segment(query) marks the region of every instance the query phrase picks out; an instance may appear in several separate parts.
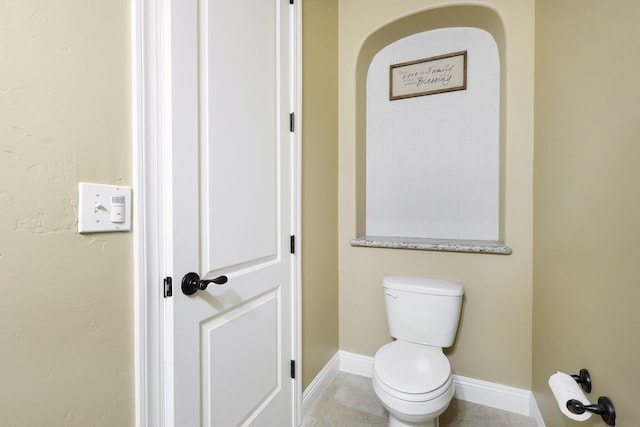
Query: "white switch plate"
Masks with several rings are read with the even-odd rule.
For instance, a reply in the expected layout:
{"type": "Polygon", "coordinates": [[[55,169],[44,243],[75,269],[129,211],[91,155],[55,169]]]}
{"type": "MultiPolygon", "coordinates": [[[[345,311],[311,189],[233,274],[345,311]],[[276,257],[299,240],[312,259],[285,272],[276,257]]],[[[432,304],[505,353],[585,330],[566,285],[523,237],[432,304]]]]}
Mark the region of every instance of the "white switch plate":
{"type": "Polygon", "coordinates": [[[79,183],[78,230],[79,233],[111,232],[116,231],[127,231],[131,229],[131,187],[86,183],[79,183]],[[124,196],[124,222],[112,222],[111,217],[111,196],[124,196]]]}

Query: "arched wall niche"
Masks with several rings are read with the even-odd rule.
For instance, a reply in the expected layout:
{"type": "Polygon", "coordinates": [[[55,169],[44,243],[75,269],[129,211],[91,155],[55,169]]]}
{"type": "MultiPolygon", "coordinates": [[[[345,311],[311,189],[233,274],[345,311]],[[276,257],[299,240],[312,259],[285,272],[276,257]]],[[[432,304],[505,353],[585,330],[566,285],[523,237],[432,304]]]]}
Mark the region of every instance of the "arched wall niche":
{"type": "Polygon", "coordinates": [[[369,35],[362,45],[357,59],[356,70],[356,195],[356,233],[359,238],[366,236],[366,119],[367,73],[374,56],[381,50],[390,44],[411,35],[435,29],[461,27],[470,27],[482,29],[491,34],[497,44],[500,64],[500,168],[501,172],[500,183],[500,229],[502,234],[504,217],[504,181],[503,176],[505,143],[504,139],[506,123],[505,110],[506,89],[505,80],[506,73],[505,60],[506,45],[504,27],[499,15],[491,8],[475,5],[457,5],[429,9],[403,17],[384,25],[369,35]]]}

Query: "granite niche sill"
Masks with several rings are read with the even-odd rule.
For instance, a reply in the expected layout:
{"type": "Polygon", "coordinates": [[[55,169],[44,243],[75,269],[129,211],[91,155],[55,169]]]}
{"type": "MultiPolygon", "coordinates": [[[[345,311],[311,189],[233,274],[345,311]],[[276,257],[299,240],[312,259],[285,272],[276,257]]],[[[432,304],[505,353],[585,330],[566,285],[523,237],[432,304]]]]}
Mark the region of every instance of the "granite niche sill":
{"type": "Polygon", "coordinates": [[[509,255],[513,252],[511,248],[498,241],[469,240],[447,239],[407,238],[364,236],[352,240],[351,245],[357,247],[368,247],[418,250],[452,252],[473,253],[488,254],[509,255]]]}

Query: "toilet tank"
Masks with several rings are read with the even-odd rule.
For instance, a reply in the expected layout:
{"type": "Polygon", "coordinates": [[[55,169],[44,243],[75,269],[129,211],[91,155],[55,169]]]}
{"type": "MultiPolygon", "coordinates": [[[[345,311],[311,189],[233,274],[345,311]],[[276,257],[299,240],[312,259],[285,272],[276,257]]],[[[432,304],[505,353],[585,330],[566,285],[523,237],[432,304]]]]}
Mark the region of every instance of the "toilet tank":
{"type": "Polygon", "coordinates": [[[425,277],[392,275],[384,277],[383,282],[384,293],[388,324],[391,336],[400,340],[444,348],[452,346],[456,334],[464,291],[463,286],[459,283],[447,280],[425,277]]]}

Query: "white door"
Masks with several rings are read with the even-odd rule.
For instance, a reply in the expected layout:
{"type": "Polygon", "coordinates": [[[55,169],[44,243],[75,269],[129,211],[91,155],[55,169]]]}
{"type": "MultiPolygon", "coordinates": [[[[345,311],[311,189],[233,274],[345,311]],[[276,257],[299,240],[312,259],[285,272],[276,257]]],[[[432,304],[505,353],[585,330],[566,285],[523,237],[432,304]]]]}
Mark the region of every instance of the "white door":
{"type": "Polygon", "coordinates": [[[293,256],[290,250],[290,237],[293,233],[292,150],[293,138],[289,128],[289,115],[293,107],[293,70],[292,33],[294,10],[287,0],[172,0],[169,16],[170,86],[166,88],[171,107],[166,179],[171,189],[169,195],[167,265],[174,280],[173,297],[167,299],[168,424],[177,427],[229,427],[241,425],[280,427],[293,425],[294,384],[290,374],[293,350],[293,256]],[[192,271],[202,280],[222,277],[223,284],[211,283],[203,290],[193,288],[199,281],[182,279],[192,271]],[[181,290],[181,279],[187,285],[189,296],[181,290]]]}

